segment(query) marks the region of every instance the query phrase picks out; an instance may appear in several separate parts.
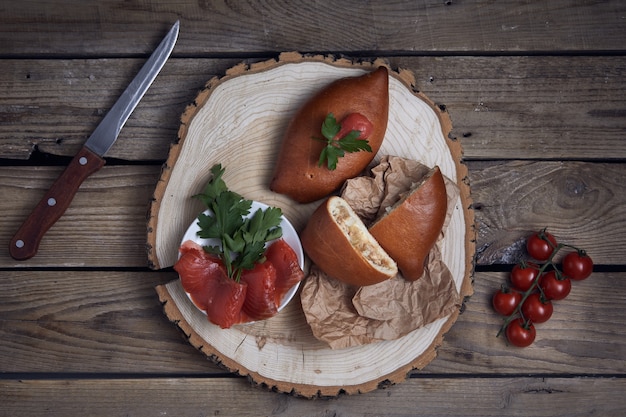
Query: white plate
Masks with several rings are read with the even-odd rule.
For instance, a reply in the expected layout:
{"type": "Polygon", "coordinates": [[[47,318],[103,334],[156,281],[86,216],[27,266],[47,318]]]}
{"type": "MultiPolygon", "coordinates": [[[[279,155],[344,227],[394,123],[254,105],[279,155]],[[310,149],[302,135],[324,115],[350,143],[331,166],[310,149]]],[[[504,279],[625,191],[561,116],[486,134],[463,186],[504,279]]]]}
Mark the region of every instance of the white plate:
{"type": "MultiPolygon", "coordinates": [[[[288,219],[284,215],[281,217],[282,239],[292,248],[296,254],[300,268],[304,270],[304,255],[300,239],[295,229],[288,219]]],[[[208,246],[206,245],[216,246],[220,244],[219,239],[207,239],[201,238],[196,234],[200,229],[197,218],[191,224],[185,233],[180,244],[189,240],[194,242],[202,246],[208,246]]],[[[279,312],[291,301],[300,286],[300,281],[284,294],[278,309],[279,312]]],[[[248,217],[251,217],[259,208],[265,210],[270,207],[263,203],[257,201],[253,201],[248,217]]],[[[202,214],[211,215],[210,210],[205,210],[202,214]]],[[[194,304],[205,316],[206,312],[194,304]]],[[[266,244],[267,247],[275,241],[271,241],[266,244]]],[[[193,301],[189,293],[186,294],[193,303],[193,301]]]]}

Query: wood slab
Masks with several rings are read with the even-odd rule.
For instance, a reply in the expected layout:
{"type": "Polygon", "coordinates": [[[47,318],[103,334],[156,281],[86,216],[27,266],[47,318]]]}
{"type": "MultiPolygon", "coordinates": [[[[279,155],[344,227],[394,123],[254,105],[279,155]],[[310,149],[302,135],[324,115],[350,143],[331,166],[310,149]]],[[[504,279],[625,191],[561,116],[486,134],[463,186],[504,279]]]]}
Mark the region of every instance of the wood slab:
{"type": "MultiPolygon", "coordinates": [[[[178,142],[173,145],[154,194],[148,221],[149,262],[154,269],[169,267],[176,261],[182,235],[202,210],[200,203],[191,197],[200,191],[209,178],[211,165],[219,162],[226,168],[224,179],[230,188],[248,198],[280,207],[299,232],[319,202],[303,205],[270,191],[268,185],[284,129],[294,113],[314,92],[335,79],[361,74],[385,63],[381,61],[355,63],[344,59],[337,60],[319,56],[306,57],[296,53],[285,53],[278,59],[249,66],[242,64],[227,71],[225,77],[212,79],[182,116],[178,142]]],[[[186,333],[190,343],[230,370],[250,377],[253,382],[280,391],[311,397],[371,391],[382,385],[403,381],[411,370],[422,368],[436,356],[435,348],[442,343],[443,336],[456,320],[459,311],[416,330],[399,339],[351,348],[333,350],[312,335],[297,297],[277,316],[269,320],[223,330],[209,323],[204,315],[189,301],[178,280],[156,287],[166,315],[186,333]]],[[[461,163],[462,150],[459,142],[448,139],[451,123],[447,114],[414,89],[414,76],[406,71],[390,71],[390,119],[384,143],[374,163],[383,155],[394,155],[417,160],[429,166],[438,165],[446,176],[456,182],[461,191],[441,246],[442,258],[452,273],[461,299],[472,294],[472,264],[475,242],[466,166],[461,163]]]]}

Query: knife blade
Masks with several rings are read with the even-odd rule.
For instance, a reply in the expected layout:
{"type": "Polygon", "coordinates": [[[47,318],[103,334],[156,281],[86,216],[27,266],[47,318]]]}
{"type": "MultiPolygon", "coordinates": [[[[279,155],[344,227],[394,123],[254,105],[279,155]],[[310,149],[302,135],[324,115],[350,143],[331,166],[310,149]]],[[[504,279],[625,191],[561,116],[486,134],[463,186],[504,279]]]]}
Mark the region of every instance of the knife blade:
{"type": "Polygon", "coordinates": [[[10,242],[9,249],[10,255],[16,260],[26,260],[31,258],[37,253],[41,240],[46,233],[66,211],[83,181],[105,165],[103,157],[115,142],[123,126],[168,59],[178,38],[179,26],[179,20],[172,27],[122,94],[84,144],[80,151],[75,155],[63,172],[53,184],[20,227],[10,242]]]}

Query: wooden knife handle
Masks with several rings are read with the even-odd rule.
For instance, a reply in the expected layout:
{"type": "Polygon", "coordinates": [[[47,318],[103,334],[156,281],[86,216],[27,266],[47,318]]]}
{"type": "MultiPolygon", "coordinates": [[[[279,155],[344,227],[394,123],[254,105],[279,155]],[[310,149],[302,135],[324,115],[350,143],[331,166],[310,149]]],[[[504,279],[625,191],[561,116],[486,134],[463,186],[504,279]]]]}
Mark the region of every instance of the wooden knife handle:
{"type": "Polygon", "coordinates": [[[89,176],[104,166],[105,160],[84,146],[76,155],[64,171],[33,210],[11,240],[9,250],[12,257],[17,260],[25,260],[34,256],[37,252],[40,242],[44,235],[56,222],[63,214],[69,206],[82,182],[89,176]]]}

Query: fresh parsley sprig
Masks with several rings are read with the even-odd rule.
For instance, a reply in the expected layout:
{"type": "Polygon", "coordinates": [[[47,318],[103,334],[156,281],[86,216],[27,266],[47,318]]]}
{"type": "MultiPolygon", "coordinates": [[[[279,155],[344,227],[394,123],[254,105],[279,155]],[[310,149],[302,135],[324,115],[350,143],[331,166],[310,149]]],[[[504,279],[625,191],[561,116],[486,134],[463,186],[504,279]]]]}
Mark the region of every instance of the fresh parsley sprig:
{"type": "Polygon", "coordinates": [[[335,170],[338,162],[339,158],[344,156],[346,152],[352,153],[364,150],[369,152],[373,152],[370,146],[366,139],[359,139],[361,132],[358,130],[352,130],[346,135],[340,138],[335,139],[341,130],[341,125],[336,119],[333,113],[329,113],[326,117],[322,125],[321,132],[324,138],[314,138],[327,144],[321,151],[318,163],[320,167],[326,163],[329,170],[335,170]]]}
{"type": "Polygon", "coordinates": [[[265,244],[282,236],[282,230],[280,226],[282,213],[280,208],[270,207],[265,210],[259,209],[252,215],[248,217],[253,201],[244,199],[241,195],[229,190],[222,178],[225,170],[219,163],[210,168],[212,176],[201,193],[195,196],[204,203],[211,213],[207,214],[202,213],[198,217],[198,225],[200,229],[196,234],[201,238],[218,240],[221,244],[213,246],[205,246],[204,250],[220,258],[224,262],[229,278],[239,281],[243,270],[254,268],[255,262],[263,262],[265,244]]]}

